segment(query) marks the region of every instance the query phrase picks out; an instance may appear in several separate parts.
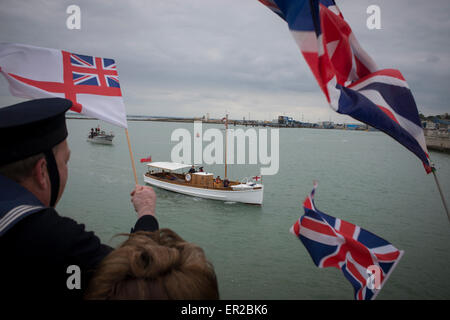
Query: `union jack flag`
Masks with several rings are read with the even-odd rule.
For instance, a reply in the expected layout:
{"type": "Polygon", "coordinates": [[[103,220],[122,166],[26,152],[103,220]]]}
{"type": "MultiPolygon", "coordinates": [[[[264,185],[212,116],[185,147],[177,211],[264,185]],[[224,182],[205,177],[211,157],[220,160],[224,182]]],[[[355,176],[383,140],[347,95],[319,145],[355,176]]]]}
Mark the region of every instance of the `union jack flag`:
{"type": "Polygon", "coordinates": [[[318,268],[334,267],[340,269],[353,286],[355,299],[360,300],[370,300],[374,299],[385,283],[399,261],[403,253],[387,241],[360,227],[340,219],[328,215],[319,211],[314,205],[314,195],[317,184],[315,184],[313,190],[303,203],[305,214],[295,222],[290,231],[301,240],[318,268]]]}
{"type": "Polygon", "coordinates": [[[349,115],[353,118],[376,128],[389,135],[412,152],[422,161],[427,173],[432,172],[431,165],[419,116],[413,96],[405,80],[399,70],[387,69],[380,70],[372,59],[362,48],[333,0],[259,0],[288,23],[289,28],[304,57],[326,97],[331,108],[338,113],[349,115]]]}
{"type": "Polygon", "coordinates": [[[120,88],[119,80],[118,80],[116,64],[114,60],[107,58],[103,58],[95,59],[95,57],[71,53],[70,54],[70,61],[72,66],[79,67],[83,67],[83,72],[72,71],[72,76],[75,85],[92,85],[99,86],[101,85],[101,81],[100,77],[104,77],[105,84],[109,87],[113,87],[120,88]],[[106,74],[101,73],[101,74],[97,71],[100,70],[114,71],[106,74]],[[101,68],[97,68],[97,63],[101,63],[101,68]]]}

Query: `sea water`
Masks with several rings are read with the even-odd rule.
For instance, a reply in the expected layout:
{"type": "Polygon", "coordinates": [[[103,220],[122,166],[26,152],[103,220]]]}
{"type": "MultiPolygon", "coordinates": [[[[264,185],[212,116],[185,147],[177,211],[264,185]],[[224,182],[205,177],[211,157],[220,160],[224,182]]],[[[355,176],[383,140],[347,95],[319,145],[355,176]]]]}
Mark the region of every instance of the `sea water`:
{"type": "MultiPolygon", "coordinates": [[[[328,214],[355,224],[374,233],[390,242],[405,254],[376,299],[450,299],[450,225],[432,175],[426,174],[419,159],[391,138],[380,132],[286,128],[281,128],[279,132],[280,164],[278,174],[264,177],[264,202],[262,206],[223,202],[187,196],[155,188],[157,199],[156,215],[161,228],[171,228],[186,240],[200,245],[214,266],[218,277],[221,299],[353,299],[353,288],[337,268],[320,269],[316,267],[303,245],[288,229],[303,213],[302,202],[312,189],[314,180],[318,181],[315,199],[317,208],[328,214]]],[[[104,243],[116,246],[125,239],[113,236],[129,231],[137,219],[130,200],[130,193],[134,187],[134,179],[124,130],[93,120],[69,119],[68,123],[69,135],[68,142],[72,153],[69,165],[69,178],[64,195],[57,207],[58,212],[86,225],[87,230],[94,231],[104,243]],[[93,144],[86,141],[89,130],[99,124],[116,134],[113,146],[93,144]]],[[[144,184],[142,176],[147,169],[138,160],[151,155],[154,161],[170,161],[171,150],[177,142],[170,141],[171,133],[179,127],[193,131],[192,123],[130,121],[128,128],[140,183],[144,184]]],[[[450,155],[431,152],[446,200],[450,203],[450,155]]],[[[234,180],[258,175],[260,165],[228,165],[228,176],[234,180]]],[[[205,170],[224,177],[224,165],[205,166],[205,170]]],[[[218,125],[204,125],[205,128],[223,128],[218,125]]]]}

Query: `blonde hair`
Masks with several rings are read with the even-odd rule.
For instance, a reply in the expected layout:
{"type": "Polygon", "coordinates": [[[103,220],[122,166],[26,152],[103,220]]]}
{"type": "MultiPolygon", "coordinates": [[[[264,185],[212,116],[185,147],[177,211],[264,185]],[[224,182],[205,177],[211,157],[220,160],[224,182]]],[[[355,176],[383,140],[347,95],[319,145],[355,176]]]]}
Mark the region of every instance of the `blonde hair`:
{"type": "Polygon", "coordinates": [[[203,299],[219,299],[218,285],[213,265],[206,258],[204,252],[199,246],[185,241],[170,229],[162,229],[155,232],[145,232],[141,231],[128,235],[129,239],[107,256],[100,264],[90,282],[85,298],[90,299],[173,299],[177,300],[184,299],[188,300],[203,299]]]}

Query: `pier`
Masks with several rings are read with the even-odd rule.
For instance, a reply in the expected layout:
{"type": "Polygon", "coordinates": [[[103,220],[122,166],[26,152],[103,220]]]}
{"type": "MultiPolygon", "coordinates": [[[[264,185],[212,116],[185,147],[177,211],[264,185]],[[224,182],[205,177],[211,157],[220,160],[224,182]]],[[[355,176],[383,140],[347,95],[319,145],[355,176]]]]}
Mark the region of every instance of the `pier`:
{"type": "Polygon", "coordinates": [[[449,131],[424,129],[425,139],[427,147],[430,150],[438,151],[443,152],[450,153],[450,135],[449,131]]]}

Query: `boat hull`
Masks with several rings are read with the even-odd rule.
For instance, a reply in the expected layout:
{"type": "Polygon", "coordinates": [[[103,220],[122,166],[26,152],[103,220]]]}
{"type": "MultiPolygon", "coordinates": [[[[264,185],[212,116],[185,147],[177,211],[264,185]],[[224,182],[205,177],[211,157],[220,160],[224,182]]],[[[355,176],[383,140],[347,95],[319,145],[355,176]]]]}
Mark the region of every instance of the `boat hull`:
{"type": "Polygon", "coordinates": [[[112,145],[112,138],[106,137],[95,137],[93,138],[87,138],[87,142],[88,141],[92,143],[101,144],[112,145]]]}
{"type": "Polygon", "coordinates": [[[192,196],[223,201],[238,202],[252,204],[261,205],[263,201],[263,185],[260,189],[242,190],[226,190],[210,189],[177,184],[167,182],[144,175],[144,181],[148,184],[167,190],[192,196]]]}

